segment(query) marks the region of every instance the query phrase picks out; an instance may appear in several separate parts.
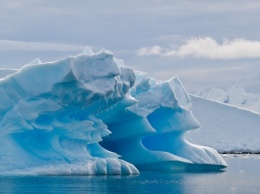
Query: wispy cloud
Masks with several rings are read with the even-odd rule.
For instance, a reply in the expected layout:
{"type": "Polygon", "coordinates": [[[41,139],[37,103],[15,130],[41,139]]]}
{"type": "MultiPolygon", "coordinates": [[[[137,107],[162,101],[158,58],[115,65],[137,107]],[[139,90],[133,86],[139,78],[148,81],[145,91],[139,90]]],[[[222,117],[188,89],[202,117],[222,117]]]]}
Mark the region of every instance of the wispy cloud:
{"type": "Polygon", "coordinates": [[[158,45],[150,47],[144,47],[138,50],[137,52],[139,56],[152,55],[156,55],[166,57],[173,57],[171,56],[184,57],[191,56],[199,58],[220,59],[231,59],[254,58],[260,58],[260,41],[255,41],[243,39],[238,39],[230,40],[224,39],[221,43],[209,37],[203,38],[192,38],[188,40],[183,44],[176,48],[168,47],[169,48],[158,46],[158,45]]]}
{"type": "Polygon", "coordinates": [[[51,43],[33,42],[18,41],[8,40],[0,40],[0,51],[42,51],[82,51],[84,48],[84,46],[73,45],[67,44],[59,44],[51,43]]]}

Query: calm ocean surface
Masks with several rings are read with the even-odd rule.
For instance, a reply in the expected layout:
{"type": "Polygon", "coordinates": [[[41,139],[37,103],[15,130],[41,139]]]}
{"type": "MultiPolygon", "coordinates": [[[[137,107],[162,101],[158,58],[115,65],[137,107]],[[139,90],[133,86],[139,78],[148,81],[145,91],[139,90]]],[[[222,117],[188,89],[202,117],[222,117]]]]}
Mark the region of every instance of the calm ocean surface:
{"type": "Polygon", "coordinates": [[[228,157],[226,160],[229,166],[224,172],[212,173],[181,173],[159,172],[141,172],[141,174],[137,176],[0,176],[0,192],[3,193],[80,193],[132,193],[158,193],[162,194],[167,193],[183,193],[187,194],[194,193],[202,194],[215,193],[260,193],[260,156],[240,156],[236,157],[228,157]]]}

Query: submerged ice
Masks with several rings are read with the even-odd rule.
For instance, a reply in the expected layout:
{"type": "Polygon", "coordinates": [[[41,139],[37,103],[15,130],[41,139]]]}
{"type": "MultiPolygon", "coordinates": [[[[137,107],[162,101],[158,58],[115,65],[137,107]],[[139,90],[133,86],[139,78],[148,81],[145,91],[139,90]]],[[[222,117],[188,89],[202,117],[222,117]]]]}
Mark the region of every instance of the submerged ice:
{"type": "Polygon", "coordinates": [[[157,81],[145,73],[136,71],[124,65],[122,61],[115,58],[112,53],[104,50],[94,54],[90,49],[86,49],[83,53],[50,63],[43,63],[38,59],[26,65],[16,72],[1,79],[0,84],[0,145],[0,174],[138,174],[140,170],[174,170],[178,171],[197,170],[214,170],[223,168],[227,165],[214,149],[191,144],[185,138],[185,133],[199,127],[199,122],[192,116],[190,99],[177,76],[167,81],[157,81]]]}

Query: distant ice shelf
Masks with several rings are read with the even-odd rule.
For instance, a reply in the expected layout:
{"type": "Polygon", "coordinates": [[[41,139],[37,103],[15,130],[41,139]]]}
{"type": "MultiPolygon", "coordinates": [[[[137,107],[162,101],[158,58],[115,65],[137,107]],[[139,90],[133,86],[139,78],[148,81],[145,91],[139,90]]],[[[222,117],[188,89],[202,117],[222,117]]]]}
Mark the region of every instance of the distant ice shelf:
{"type": "Polygon", "coordinates": [[[0,174],[87,174],[138,174],[140,170],[170,170],[174,171],[207,170],[219,170],[226,167],[225,161],[213,148],[190,144],[185,137],[186,132],[198,128],[199,124],[192,114],[190,97],[183,87],[180,80],[176,77],[166,81],[157,81],[145,73],[136,71],[124,65],[123,61],[115,58],[111,52],[104,50],[94,53],[88,47],[83,53],[53,62],[43,63],[38,59],[26,65],[17,71],[10,71],[9,75],[2,76],[0,83],[0,132],[0,174]]]}
{"type": "Polygon", "coordinates": [[[196,118],[200,121],[201,127],[199,130],[195,130],[189,133],[186,137],[189,141],[198,144],[205,145],[210,147],[214,147],[218,152],[223,153],[260,153],[260,146],[259,142],[260,132],[260,113],[250,111],[230,105],[223,103],[221,103],[196,96],[190,96],[192,101],[193,109],[193,113],[196,118]]]}

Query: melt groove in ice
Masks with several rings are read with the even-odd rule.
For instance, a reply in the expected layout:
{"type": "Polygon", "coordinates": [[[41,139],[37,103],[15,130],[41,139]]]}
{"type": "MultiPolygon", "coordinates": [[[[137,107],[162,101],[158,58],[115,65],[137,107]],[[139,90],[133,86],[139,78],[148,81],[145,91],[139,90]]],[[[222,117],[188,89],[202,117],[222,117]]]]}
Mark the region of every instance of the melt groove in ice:
{"type": "Polygon", "coordinates": [[[94,54],[90,49],[86,49],[83,53],[50,63],[43,63],[38,59],[0,80],[0,145],[0,174],[126,174],[138,174],[140,170],[171,170],[178,171],[214,169],[220,169],[226,167],[226,163],[214,149],[191,144],[185,138],[185,133],[190,130],[198,128],[199,124],[192,114],[190,99],[177,76],[167,81],[157,81],[145,73],[136,71],[124,65],[122,61],[115,58],[109,51],[102,50],[94,54]]]}

